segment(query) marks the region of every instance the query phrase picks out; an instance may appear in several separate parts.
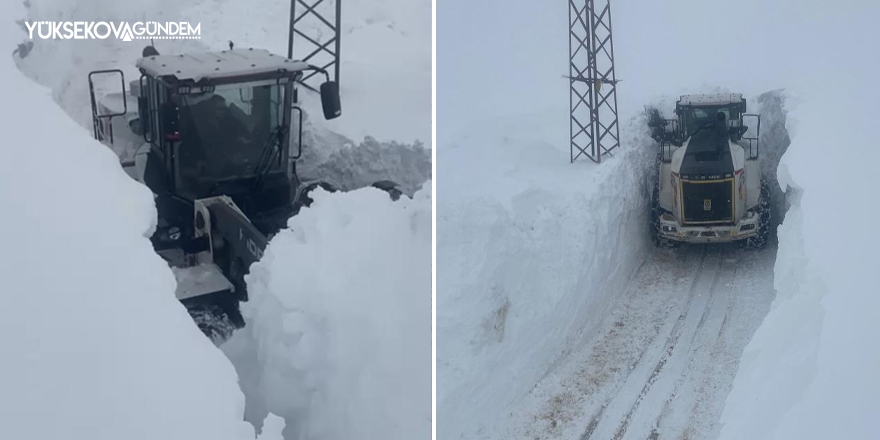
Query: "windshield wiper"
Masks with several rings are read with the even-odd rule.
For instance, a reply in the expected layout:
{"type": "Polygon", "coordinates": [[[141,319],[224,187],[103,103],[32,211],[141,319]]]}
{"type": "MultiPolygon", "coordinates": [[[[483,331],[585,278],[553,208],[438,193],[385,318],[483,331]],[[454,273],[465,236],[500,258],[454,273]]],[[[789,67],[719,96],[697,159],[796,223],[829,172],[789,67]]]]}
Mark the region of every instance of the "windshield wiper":
{"type": "Polygon", "coordinates": [[[695,135],[704,129],[710,127],[710,126],[714,127],[715,123],[714,121],[710,121],[705,123],[698,128],[693,132],[688,135],[688,137],[691,137],[695,135]]]}
{"type": "Polygon", "coordinates": [[[272,168],[272,164],[276,158],[280,153],[279,145],[283,136],[287,131],[282,125],[278,125],[270,131],[269,135],[263,147],[259,160],[255,169],[255,176],[253,188],[258,189],[262,183],[263,178],[272,168]]]}

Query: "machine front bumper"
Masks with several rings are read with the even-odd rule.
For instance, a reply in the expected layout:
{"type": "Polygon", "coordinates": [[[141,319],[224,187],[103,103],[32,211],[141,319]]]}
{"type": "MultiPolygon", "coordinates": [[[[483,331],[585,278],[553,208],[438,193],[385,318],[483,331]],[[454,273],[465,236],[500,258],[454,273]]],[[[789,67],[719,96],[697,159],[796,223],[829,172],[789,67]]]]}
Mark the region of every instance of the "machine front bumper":
{"type": "Polygon", "coordinates": [[[750,212],[734,225],[713,225],[709,226],[699,225],[681,225],[670,213],[665,213],[660,216],[659,223],[660,237],[670,240],[692,243],[721,243],[742,240],[757,235],[759,228],[759,217],[750,212]]]}

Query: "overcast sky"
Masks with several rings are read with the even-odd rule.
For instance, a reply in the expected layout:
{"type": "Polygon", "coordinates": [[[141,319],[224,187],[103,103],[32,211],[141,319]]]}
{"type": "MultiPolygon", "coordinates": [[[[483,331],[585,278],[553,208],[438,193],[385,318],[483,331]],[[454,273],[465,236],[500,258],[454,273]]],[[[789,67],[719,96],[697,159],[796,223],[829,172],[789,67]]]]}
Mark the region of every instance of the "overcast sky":
{"type": "MultiPolygon", "coordinates": [[[[623,81],[619,86],[620,111],[626,116],[640,111],[648,99],[659,94],[678,94],[717,86],[751,95],[779,87],[806,89],[810,66],[816,63],[835,63],[847,57],[867,56],[863,45],[842,48],[835,40],[859,42],[858,35],[846,35],[855,20],[870,20],[877,11],[870,0],[831,3],[813,0],[785,0],[769,2],[758,0],[723,1],[681,0],[670,2],[651,0],[612,1],[612,11],[617,77],[623,81]]],[[[561,135],[558,141],[565,142],[568,130],[568,82],[560,77],[568,72],[568,8],[565,0],[437,0],[437,140],[439,147],[465,129],[502,116],[540,111],[558,114],[561,135]]],[[[831,83],[814,86],[831,87],[831,83]]]]}

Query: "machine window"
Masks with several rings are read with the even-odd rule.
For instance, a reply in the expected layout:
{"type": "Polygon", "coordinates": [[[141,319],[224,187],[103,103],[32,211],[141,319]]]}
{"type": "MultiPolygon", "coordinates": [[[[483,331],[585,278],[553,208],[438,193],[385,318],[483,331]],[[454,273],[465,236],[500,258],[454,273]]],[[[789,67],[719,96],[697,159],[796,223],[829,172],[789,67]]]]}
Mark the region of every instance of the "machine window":
{"type": "MultiPolygon", "coordinates": [[[[218,89],[214,92],[195,95],[184,95],[176,97],[180,114],[180,126],[181,138],[178,155],[182,170],[188,170],[189,176],[181,176],[181,183],[190,188],[193,196],[207,194],[218,180],[239,179],[253,177],[274,131],[283,123],[283,88],[275,84],[218,89]]],[[[281,166],[280,161],[275,160],[275,166],[281,166]]]]}

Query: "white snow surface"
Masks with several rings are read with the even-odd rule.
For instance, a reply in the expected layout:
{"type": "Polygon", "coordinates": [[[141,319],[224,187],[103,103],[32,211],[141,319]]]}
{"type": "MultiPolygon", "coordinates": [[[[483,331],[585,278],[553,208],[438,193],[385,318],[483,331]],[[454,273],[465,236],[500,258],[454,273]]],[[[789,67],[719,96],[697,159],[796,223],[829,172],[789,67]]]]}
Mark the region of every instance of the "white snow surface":
{"type": "MultiPolygon", "coordinates": [[[[706,92],[740,92],[749,97],[768,90],[784,89],[792,143],[779,168],[780,182],[792,207],[778,233],[779,246],[773,281],[779,296],[744,353],[721,419],[720,439],[774,439],[875,438],[880,382],[876,379],[880,358],[870,344],[880,336],[874,313],[878,300],[876,282],[878,238],[871,232],[878,212],[873,181],[878,155],[872,105],[878,101],[877,55],[863,49],[865,42],[877,41],[878,4],[873,1],[765,1],[711,2],[684,0],[671,3],[647,1],[612,2],[621,115],[634,115],[659,96],[706,92]]],[[[567,148],[567,81],[555,78],[567,73],[567,12],[565,6],[538,8],[527,2],[448,0],[437,4],[437,106],[440,179],[438,185],[438,432],[442,439],[474,438],[477,425],[493,427],[492,414],[523,415],[510,406],[511,397],[532,385],[536,375],[522,365],[551,361],[532,357],[547,350],[532,344],[513,360],[462,335],[451,335],[455,324],[478,319],[456,318],[455,313],[468,313],[466,306],[444,313],[451,295],[486,315],[486,327],[466,326],[463,333],[484,334],[497,322],[488,312],[502,307],[489,287],[468,290],[442,287],[459,281],[443,276],[447,264],[460,271],[443,244],[451,220],[443,219],[449,197],[446,176],[467,165],[471,157],[444,154],[445,146],[457,143],[461,133],[493,132],[493,122],[507,118],[529,119],[528,113],[553,115],[554,130],[546,129],[540,139],[561,148],[567,148]],[[505,359],[491,376],[477,367],[478,375],[488,380],[497,376],[506,386],[467,392],[445,389],[457,373],[463,377],[472,364],[447,362],[450,358],[505,359]],[[459,407],[476,408],[470,415],[459,407]],[[449,365],[465,365],[460,371],[449,365]]],[[[523,151],[509,147],[519,135],[509,135],[509,143],[496,142],[492,157],[503,168],[523,151]]],[[[494,187],[503,193],[510,183],[491,174],[479,183],[459,182],[460,186],[494,187]]],[[[533,241],[556,243],[578,229],[558,227],[533,241]]],[[[509,246],[500,228],[480,239],[497,247],[509,246]]],[[[534,340],[557,338],[558,325],[535,329],[534,340]]],[[[571,256],[570,247],[557,244],[556,262],[571,256]]],[[[474,253],[471,268],[495,264],[474,253]]],[[[607,225],[579,224],[579,228],[604,231],[607,225]]],[[[539,260],[526,251],[508,259],[539,260]]],[[[489,215],[462,220],[479,226],[489,215]]],[[[553,267],[546,278],[570,273],[553,267]]],[[[488,196],[487,206],[510,198],[488,196]]],[[[559,322],[575,312],[561,308],[559,322]]],[[[527,286],[535,275],[528,271],[522,283],[527,286]]],[[[563,172],[545,178],[563,182],[563,172]]],[[[507,328],[516,303],[510,302],[507,328]]],[[[517,275],[501,271],[496,279],[517,275]]],[[[500,255],[483,253],[499,262],[500,255]]],[[[560,168],[566,158],[556,158],[560,168]]]]}
{"type": "Polygon", "coordinates": [[[431,189],[430,182],[411,199],[404,198],[394,203],[382,190],[368,188],[341,194],[316,193],[314,205],[290,220],[288,229],[273,237],[262,260],[253,266],[247,278],[250,300],[241,309],[249,326],[237,333],[223,347],[238,369],[247,399],[247,418],[257,424],[269,411],[283,416],[287,421],[286,439],[429,439],[431,420],[431,189]]]}
{"type": "Polygon", "coordinates": [[[570,166],[567,153],[544,141],[554,124],[536,114],[532,120],[511,118],[442,144],[437,156],[447,178],[438,181],[437,244],[437,436],[442,439],[471,438],[527,393],[572,346],[589,336],[644,259],[646,248],[648,189],[645,177],[654,150],[646,147],[644,122],[635,117],[624,129],[624,147],[600,166],[583,162],[570,166]]]}
{"type": "MultiPolygon", "coordinates": [[[[2,270],[6,280],[30,279],[27,292],[7,304],[22,311],[3,323],[4,335],[32,331],[7,352],[22,361],[11,363],[3,384],[2,438],[254,438],[254,425],[261,427],[260,439],[303,438],[427,438],[430,434],[430,286],[431,248],[430,151],[418,143],[386,142],[428,140],[430,124],[430,2],[359,2],[346,2],[343,44],[343,117],[328,124],[308,117],[318,104],[306,95],[307,125],[301,177],[325,177],[347,190],[382,180],[395,180],[410,195],[424,184],[421,194],[392,203],[386,193],[371,188],[348,194],[317,194],[315,205],[290,222],[293,229],[274,237],[265,263],[254,268],[252,303],[245,311],[250,326],[223,348],[237,361],[234,344],[254,355],[241,373],[246,402],[228,360],[198,330],[174,296],[174,277],[147,241],[156,216],[147,191],[120,171],[117,157],[52,105],[51,97],[81,126],[90,127],[86,73],[99,68],[123,68],[129,80],[137,77],[134,65],[143,45],[116,41],[38,41],[26,59],[13,58],[22,72],[51,90],[45,90],[22,78],[20,118],[3,120],[28,136],[8,140],[17,150],[3,162],[4,206],[25,206],[21,217],[4,217],[3,230],[19,230],[10,245],[21,249],[2,270]],[[46,268],[65,268],[55,277],[39,277],[46,268]],[[87,353],[69,362],[70,346],[87,353]],[[360,145],[346,138],[369,134],[360,145]],[[58,224],[58,212],[75,214],[58,224]],[[34,340],[44,340],[41,350],[34,350],[34,340]],[[33,93],[43,94],[43,101],[30,99],[33,93]],[[38,206],[33,200],[54,200],[38,206]]],[[[34,0],[14,15],[32,20],[198,20],[205,15],[229,28],[212,28],[202,22],[203,41],[156,41],[162,53],[199,51],[235,40],[238,48],[252,44],[285,53],[288,2],[245,3],[220,1],[139,3],[110,1],[34,0]],[[273,20],[280,24],[280,34],[261,27],[273,20]]],[[[26,36],[21,29],[7,25],[10,50],[26,36]]],[[[103,91],[113,91],[113,85],[99,84],[103,91]]]]}
{"type": "MultiPolygon", "coordinates": [[[[0,258],[0,276],[5,281],[1,296],[5,312],[0,321],[0,345],[4,357],[0,367],[0,439],[190,439],[201,438],[241,440],[254,439],[254,427],[243,421],[244,401],[233,366],[199,330],[174,295],[175,279],[167,265],[154,252],[148,239],[157,218],[149,190],[131,180],[120,168],[116,156],[71,119],[52,101],[49,91],[24,77],[9,57],[2,58],[0,65],[6,96],[18,110],[4,113],[1,127],[5,134],[0,165],[0,204],[5,207],[0,221],[5,251],[0,258]]],[[[24,13],[8,1],[0,6],[2,46],[11,50],[20,40],[20,30],[8,19],[24,13]]],[[[270,418],[264,439],[278,440],[281,427],[276,419],[270,418]]]]}
{"type": "MultiPolygon", "coordinates": [[[[534,121],[486,126],[495,135],[471,135],[440,150],[441,159],[460,164],[458,180],[440,185],[438,220],[438,394],[438,435],[442,438],[494,439],[521,438],[537,439],[672,438],[712,438],[719,431],[718,421],[739,362],[739,356],[765,315],[773,298],[773,262],[776,249],[740,250],[735,245],[683,246],[673,251],[643,245],[647,224],[643,199],[655,178],[645,167],[657,146],[643,134],[644,120],[635,118],[624,128],[625,150],[599,167],[590,163],[565,164],[565,154],[541,142],[552,123],[537,116],[534,121]],[[468,402],[468,411],[459,411],[460,402],[468,402]],[[488,173],[489,183],[474,176],[488,173]],[[447,279],[448,266],[456,268],[447,279]],[[471,210],[456,211],[463,204],[471,210]]],[[[763,115],[762,152],[768,165],[778,159],[788,145],[785,129],[784,95],[776,90],[751,100],[763,115]]]]}
{"type": "Polygon", "coordinates": [[[791,207],[779,231],[779,252],[775,266],[777,298],[765,320],[746,349],[733,388],[727,400],[720,439],[778,439],[877,438],[876,420],[880,414],[880,381],[877,377],[880,357],[872,342],[880,339],[876,310],[880,307],[880,290],[876,282],[880,259],[877,255],[880,239],[872,232],[880,211],[877,204],[875,177],[880,155],[877,145],[873,106],[880,98],[875,73],[880,65],[876,54],[862,54],[856,42],[878,40],[880,33],[875,23],[880,16],[880,5],[864,3],[842,5],[820,2],[814,13],[823,15],[820,24],[835,27],[839,31],[814,35],[815,23],[789,23],[786,30],[805,38],[801,44],[822,55],[824,61],[817,66],[810,57],[797,58],[794,65],[811,67],[797,70],[802,82],[813,85],[846,71],[846,79],[837,87],[805,87],[798,105],[789,113],[792,143],[779,168],[780,184],[788,189],[791,207]]]}
{"type": "Polygon", "coordinates": [[[595,336],[571,347],[571,354],[559,360],[550,372],[522,399],[509,408],[509,413],[474,437],[489,439],[527,438],[535,440],[566,439],[702,439],[717,436],[719,419],[727,393],[734,379],[740,354],[765,315],[775,294],[772,283],[774,248],[758,252],[729,244],[715,246],[681,246],[675,249],[650,249],[644,263],[622,292],[612,309],[603,315],[595,336]]]}

